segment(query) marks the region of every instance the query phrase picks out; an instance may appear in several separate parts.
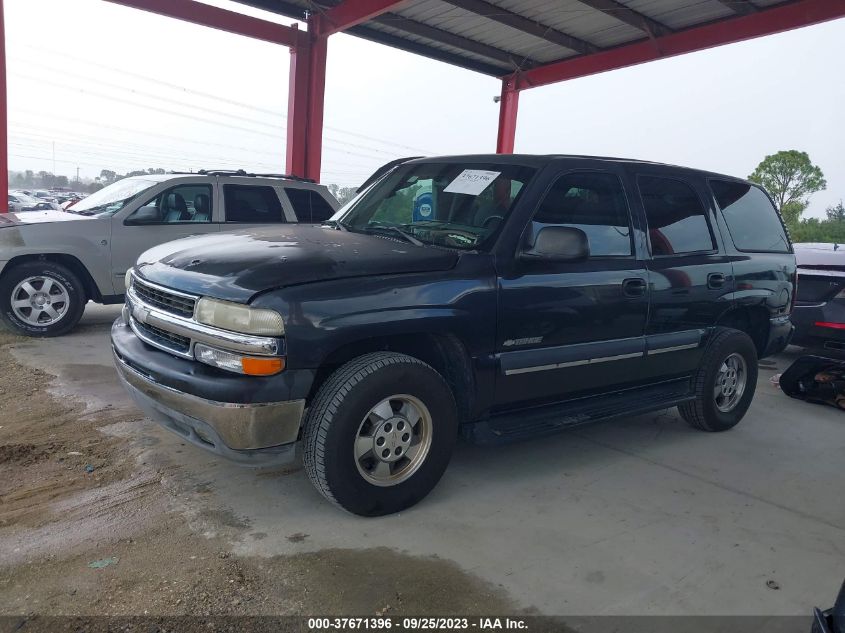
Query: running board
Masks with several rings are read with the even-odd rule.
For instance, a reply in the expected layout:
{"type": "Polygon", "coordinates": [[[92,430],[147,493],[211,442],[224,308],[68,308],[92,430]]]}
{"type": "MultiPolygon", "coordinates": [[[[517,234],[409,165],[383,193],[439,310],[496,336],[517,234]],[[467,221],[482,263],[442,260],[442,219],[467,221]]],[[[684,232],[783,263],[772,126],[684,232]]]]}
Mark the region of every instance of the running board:
{"type": "Polygon", "coordinates": [[[466,425],[462,429],[462,433],[467,440],[477,444],[502,444],[552,434],[566,429],[595,421],[621,417],[628,417],[672,407],[694,399],[689,377],[609,394],[582,398],[562,403],[501,414],[490,418],[466,425]]]}

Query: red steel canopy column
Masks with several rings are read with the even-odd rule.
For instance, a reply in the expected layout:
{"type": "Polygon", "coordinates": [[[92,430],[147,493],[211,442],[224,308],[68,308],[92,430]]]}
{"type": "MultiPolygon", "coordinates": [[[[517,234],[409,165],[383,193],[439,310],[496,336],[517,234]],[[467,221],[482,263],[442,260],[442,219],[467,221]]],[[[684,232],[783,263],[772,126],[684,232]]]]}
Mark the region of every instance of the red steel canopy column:
{"type": "Polygon", "coordinates": [[[738,17],[647,39],[636,42],[539,66],[504,77],[500,108],[497,153],[513,153],[516,122],[518,93],[522,90],[679,55],[811,25],[845,16],[845,0],[797,0],[791,3],[738,17]]]}

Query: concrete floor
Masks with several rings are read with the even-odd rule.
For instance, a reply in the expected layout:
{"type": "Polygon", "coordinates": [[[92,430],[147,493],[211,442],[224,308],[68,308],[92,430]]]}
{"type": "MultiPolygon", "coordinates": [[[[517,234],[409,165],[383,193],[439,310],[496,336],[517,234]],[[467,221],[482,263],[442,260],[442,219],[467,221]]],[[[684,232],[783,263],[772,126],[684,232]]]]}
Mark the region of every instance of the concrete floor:
{"type": "MultiPolygon", "coordinates": [[[[771,375],[789,365],[797,352],[791,351],[762,365],[756,398],[743,423],[729,433],[709,434],[690,429],[673,411],[588,426],[550,438],[492,449],[460,444],[444,479],[426,500],[408,512],[381,519],[362,519],[339,512],[314,492],[301,469],[289,474],[261,474],[217,460],[146,421],[136,432],[161,438],[153,450],[176,452],[183,465],[178,476],[207,485],[211,504],[242,519],[248,528],[232,546],[235,554],[269,556],[330,548],[367,548],[383,546],[416,555],[433,555],[454,561],[465,570],[504,588],[518,604],[549,614],[806,614],[812,605],[831,605],[845,572],[845,415],[836,410],[789,399],[768,382],[771,375]],[[296,543],[286,536],[297,533],[310,535],[296,543]],[[779,591],[766,587],[769,579],[779,583],[779,591]]],[[[60,391],[130,407],[111,369],[108,329],[120,308],[89,305],[79,329],[63,339],[27,341],[16,349],[18,359],[60,375],[60,391]]]]}

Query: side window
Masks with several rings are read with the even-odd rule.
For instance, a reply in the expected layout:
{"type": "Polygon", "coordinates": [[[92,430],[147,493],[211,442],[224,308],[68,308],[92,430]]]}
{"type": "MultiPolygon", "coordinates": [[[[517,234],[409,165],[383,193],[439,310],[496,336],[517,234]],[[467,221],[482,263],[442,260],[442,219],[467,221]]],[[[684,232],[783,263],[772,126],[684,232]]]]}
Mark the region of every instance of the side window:
{"type": "Polygon", "coordinates": [[[326,200],[317,192],[310,189],[302,188],[289,188],[285,187],[285,192],[293,207],[299,223],[321,223],[327,220],[334,214],[334,210],[326,200]]]}
{"type": "Polygon", "coordinates": [[[542,225],[559,225],[575,227],[585,232],[588,238],[591,256],[628,256],[632,255],[631,232],[628,208],[620,180],[613,174],[597,172],[579,172],[565,175],[559,178],[545,196],[533,218],[534,223],[542,225]]]}
{"type": "Polygon", "coordinates": [[[773,205],[765,193],[753,185],[737,182],[718,180],[710,180],[710,187],[726,222],[733,241],[737,249],[744,251],[766,251],[789,252],[789,244],[781,222],[773,205]]]}
{"type": "Polygon", "coordinates": [[[274,187],[263,186],[223,185],[226,219],[226,223],[282,223],[286,222],[281,203],[274,187]]]}
{"type": "Polygon", "coordinates": [[[212,186],[207,184],[187,184],[169,188],[141,206],[126,220],[127,224],[141,225],[152,224],[210,223],[212,215],[212,186]]]}
{"type": "Polygon", "coordinates": [[[650,247],[652,256],[662,256],[714,250],[715,246],[706,216],[705,210],[698,196],[689,184],[671,178],[640,176],[638,182],[647,221],[650,247]]]}

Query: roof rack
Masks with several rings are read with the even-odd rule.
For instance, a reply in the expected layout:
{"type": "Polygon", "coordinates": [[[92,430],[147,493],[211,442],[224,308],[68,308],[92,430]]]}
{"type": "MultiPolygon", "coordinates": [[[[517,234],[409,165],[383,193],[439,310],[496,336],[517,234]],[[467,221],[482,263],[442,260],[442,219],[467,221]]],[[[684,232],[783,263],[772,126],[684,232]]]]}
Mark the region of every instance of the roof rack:
{"type": "Polygon", "coordinates": [[[204,169],[194,172],[182,172],[172,171],[171,174],[178,175],[197,175],[220,176],[262,177],[284,179],[308,183],[317,183],[314,179],[301,177],[289,174],[267,173],[255,173],[247,172],[242,169],[235,170],[227,169],[204,169]]]}

